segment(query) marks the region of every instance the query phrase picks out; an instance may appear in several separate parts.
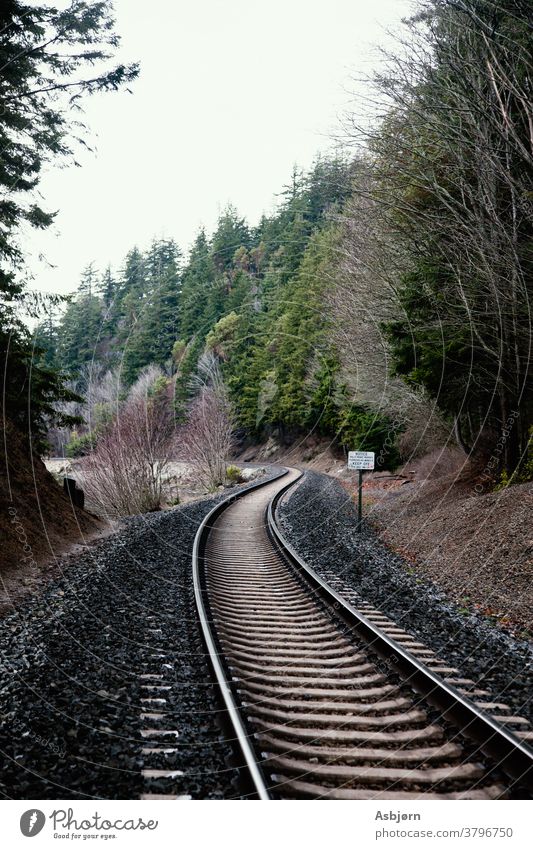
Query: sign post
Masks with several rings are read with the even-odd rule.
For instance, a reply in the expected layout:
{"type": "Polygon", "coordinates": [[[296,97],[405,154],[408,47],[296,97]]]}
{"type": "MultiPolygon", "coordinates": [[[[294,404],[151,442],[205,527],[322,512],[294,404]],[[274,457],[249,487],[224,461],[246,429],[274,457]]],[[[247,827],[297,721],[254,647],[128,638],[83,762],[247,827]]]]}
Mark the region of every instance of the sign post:
{"type": "Polygon", "coordinates": [[[375,452],[351,451],[348,454],[348,469],[358,471],[358,514],[357,531],[360,532],[362,527],[362,482],[364,470],[373,470],[375,462],[375,452]]]}

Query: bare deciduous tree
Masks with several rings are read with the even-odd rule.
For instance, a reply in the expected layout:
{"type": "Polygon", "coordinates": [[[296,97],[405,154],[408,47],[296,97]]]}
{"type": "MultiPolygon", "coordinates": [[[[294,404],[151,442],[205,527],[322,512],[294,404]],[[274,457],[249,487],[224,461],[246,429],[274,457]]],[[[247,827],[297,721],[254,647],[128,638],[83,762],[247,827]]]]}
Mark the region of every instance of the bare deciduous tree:
{"type": "Polygon", "coordinates": [[[329,314],[328,335],[338,353],[343,377],[355,404],[362,404],[389,417],[402,437],[398,441],[403,459],[420,456],[446,442],[449,431],[435,402],[423,392],[408,386],[398,377],[392,376],[392,359],[389,345],[382,328],[383,323],[397,318],[401,311],[396,294],[396,282],[406,267],[406,257],[394,231],[384,226],[383,208],[372,196],[373,186],[372,164],[362,158],[356,170],[356,193],[335,218],[336,236],[333,253],[326,268],[327,281],[324,290],[324,301],[329,314]]]}
{"type": "Polygon", "coordinates": [[[177,448],[181,457],[193,467],[198,480],[209,492],[226,482],[226,463],[233,449],[233,439],[234,421],[230,401],[216,359],[210,354],[201,359],[199,371],[199,391],[190,408],[186,424],[177,432],[177,448]]]}
{"type": "Polygon", "coordinates": [[[174,430],[174,419],[170,400],[164,391],[152,397],[138,393],[129,398],[122,407],[113,423],[100,439],[94,452],[82,461],[80,482],[88,498],[100,513],[110,516],[122,516],[157,510],[161,506],[164,477],[171,456],[172,438],[174,430]]]}

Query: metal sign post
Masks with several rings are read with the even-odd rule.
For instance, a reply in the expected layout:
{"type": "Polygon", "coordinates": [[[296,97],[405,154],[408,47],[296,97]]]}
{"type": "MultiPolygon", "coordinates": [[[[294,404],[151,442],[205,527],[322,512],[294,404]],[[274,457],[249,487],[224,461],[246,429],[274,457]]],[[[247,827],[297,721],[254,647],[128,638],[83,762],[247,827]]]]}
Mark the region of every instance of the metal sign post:
{"type": "Polygon", "coordinates": [[[358,471],[358,514],[357,531],[361,533],[362,521],[362,488],[363,472],[360,468],[358,471]]]}
{"type": "Polygon", "coordinates": [[[358,471],[358,514],[357,531],[361,533],[362,525],[362,483],[364,470],[373,470],[375,463],[375,452],[351,451],[348,454],[348,469],[358,471]]]}

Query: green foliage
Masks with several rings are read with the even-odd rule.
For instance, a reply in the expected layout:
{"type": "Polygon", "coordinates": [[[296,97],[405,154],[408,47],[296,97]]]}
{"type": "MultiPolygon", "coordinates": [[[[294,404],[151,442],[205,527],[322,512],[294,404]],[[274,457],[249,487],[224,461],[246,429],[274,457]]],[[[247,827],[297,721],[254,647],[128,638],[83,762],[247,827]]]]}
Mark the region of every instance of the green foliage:
{"type": "Polygon", "coordinates": [[[51,422],[67,426],[73,424],[74,418],[56,412],[56,401],[77,400],[76,396],[64,389],[64,373],[56,367],[57,335],[41,325],[36,335],[37,347],[19,317],[18,310],[29,301],[18,276],[24,258],[16,237],[21,226],[45,228],[53,221],[55,214],[40,208],[37,191],[44,164],[72,154],[74,141],[83,131],[83,125],[70,119],[82,96],[99,91],[116,90],[134,79],[138,70],[134,65],[109,65],[109,59],[119,43],[114,27],[110,4],[103,2],[91,3],[75,0],[64,9],[6,0],[0,11],[0,62],[1,74],[0,97],[0,186],[2,190],[0,240],[0,366],[6,377],[4,384],[4,412],[18,427],[31,432],[36,450],[45,450],[45,432],[51,422]]]}
{"type": "MultiPolygon", "coordinates": [[[[13,236],[24,221],[37,228],[47,227],[55,216],[37,205],[31,192],[37,187],[43,166],[48,160],[71,153],[69,106],[85,94],[118,88],[134,79],[138,70],[136,66],[117,65],[113,68],[106,67],[112,50],[118,46],[119,40],[114,30],[110,6],[107,2],[90,3],[75,0],[64,10],[9,0],[5,0],[0,13],[0,65],[2,72],[0,123],[0,148],[2,152],[2,165],[0,169],[0,184],[5,191],[2,207],[2,226],[0,234],[0,292],[16,298],[22,289],[15,279],[12,265],[21,262],[22,256],[13,236]]],[[[74,132],[79,133],[79,123],[74,132]]]]}
{"type": "Polygon", "coordinates": [[[483,378],[488,368],[487,355],[482,347],[473,348],[471,342],[472,329],[463,313],[464,306],[455,297],[447,272],[437,260],[427,260],[419,263],[418,268],[401,279],[397,291],[400,307],[405,318],[384,324],[384,330],[391,344],[395,360],[395,373],[404,377],[408,383],[425,388],[432,397],[438,397],[440,408],[446,413],[453,414],[462,406],[475,411],[483,403],[486,390],[483,378]],[[465,397],[465,382],[469,378],[471,383],[467,397],[465,397]]]}
{"type": "Polygon", "coordinates": [[[242,482],[241,472],[240,468],[234,465],[228,465],[225,472],[227,482],[231,485],[234,485],[242,482]]]}
{"type": "Polygon", "coordinates": [[[51,423],[55,423],[60,427],[72,427],[80,422],[78,417],[57,411],[56,405],[58,400],[66,402],[82,400],[78,395],[65,387],[64,382],[65,375],[54,367],[48,366],[42,360],[44,352],[33,344],[26,329],[19,327],[16,336],[4,332],[0,327],[0,345],[6,377],[4,382],[3,409],[5,415],[19,430],[31,433],[34,449],[39,452],[44,452],[47,446],[46,434],[51,423]]]}
{"type": "Polygon", "coordinates": [[[512,478],[504,468],[499,477],[497,482],[493,488],[494,491],[500,491],[507,488],[510,484],[517,481],[512,480],[512,478]]]}
{"type": "Polygon", "coordinates": [[[249,245],[249,229],[244,219],[240,218],[236,210],[231,205],[222,213],[212,239],[211,248],[212,260],[217,271],[222,272],[229,269],[232,265],[235,254],[238,250],[249,245]]]}
{"type": "Polygon", "coordinates": [[[531,3],[504,0],[496,4],[486,0],[429,0],[410,23],[412,47],[378,81],[393,106],[373,137],[374,198],[387,234],[408,273],[391,280],[399,299],[400,317],[385,326],[398,373],[412,386],[423,387],[448,417],[463,448],[481,456],[506,428],[511,415],[517,414],[501,453],[502,482],[520,475],[533,415],[533,373],[531,369],[531,302],[533,295],[533,221],[530,204],[533,193],[533,166],[530,153],[531,71],[531,29],[533,22],[531,3]]]}
{"type": "Polygon", "coordinates": [[[163,375],[162,375],[156,379],[150,388],[148,392],[148,397],[153,399],[160,400],[166,396],[171,385],[171,381],[163,375]]]}
{"type": "Polygon", "coordinates": [[[95,448],[97,444],[98,438],[94,431],[79,435],[74,431],[65,449],[66,456],[70,458],[75,458],[85,456],[91,453],[95,448]]]}
{"type": "Polygon", "coordinates": [[[384,449],[387,444],[387,440],[394,434],[391,421],[388,417],[376,413],[362,406],[344,407],[339,416],[338,427],[338,437],[341,444],[348,450],[374,451],[378,456],[383,451],[383,461],[380,465],[379,469],[394,469],[399,463],[400,459],[397,447],[393,443],[385,453],[384,449]]]}
{"type": "Polygon", "coordinates": [[[241,329],[243,325],[243,317],[232,311],[217,322],[208,334],[206,338],[206,345],[207,349],[213,351],[221,360],[226,361],[230,358],[232,351],[238,343],[241,336],[241,329]]]}
{"type": "Polygon", "coordinates": [[[90,424],[94,432],[95,431],[102,432],[108,425],[112,423],[114,416],[114,411],[109,403],[99,402],[101,403],[95,403],[92,409],[92,416],[90,424]]]}
{"type": "MultiPolygon", "coordinates": [[[[100,437],[105,434],[114,421],[114,410],[106,403],[96,403],[93,407],[90,421],[88,423],[89,431],[81,434],[74,430],[66,447],[66,455],[69,457],[78,457],[90,454],[96,447],[100,437]]],[[[151,389],[155,392],[155,386],[151,389]]]]}
{"type": "Polygon", "coordinates": [[[135,316],[125,348],[122,365],[123,378],[128,385],[133,382],[143,367],[151,363],[162,365],[169,359],[174,341],[178,333],[178,315],[180,284],[180,266],[181,254],[176,244],[171,240],[154,241],[144,258],[143,266],[144,276],[136,305],[135,316]]]}
{"type": "Polygon", "coordinates": [[[97,276],[92,264],[83,271],[81,282],[76,294],[68,306],[58,328],[57,360],[66,371],[71,374],[76,374],[82,366],[101,356],[102,348],[102,303],[97,294],[97,276]]]}
{"type": "Polygon", "coordinates": [[[171,354],[172,356],[172,361],[175,368],[178,369],[186,351],[187,345],[183,340],[176,340],[173,345],[171,354]]]}
{"type": "Polygon", "coordinates": [[[221,307],[217,308],[212,292],[214,287],[215,273],[215,267],[209,243],[205,231],[201,230],[196,238],[191,250],[188,263],[183,271],[179,309],[179,323],[181,338],[188,340],[198,335],[204,338],[213,322],[219,317],[221,307]]]}
{"type": "Polygon", "coordinates": [[[135,246],[126,256],[120,275],[117,296],[113,304],[111,316],[112,327],[116,330],[117,346],[122,349],[128,341],[129,336],[141,313],[145,292],[146,282],[145,259],[143,253],[135,246]]]}
{"type": "MultiPolygon", "coordinates": [[[[223,211],[211,239],[201,229],[193,244],[187,261],[182,266],[179,251],[171,240],[155,242],[145,254],[135,248],[127,255],[122,272],[116,277],[109,268],[99,277],[91,266],[60,324],[61,357],[73,372],[93,357],[121,367],[121,377],[127,388],[143,367],[152,362],[168,368],[174,384],[175,413],[178,421],[184,420],[187,406],[196,390],[194,379],[202,352],[214,354],[220,364],[241,432],[260,439],[275,431],[283,439],[310,432],[331,437],[341,445],[363,444],[374,449],[387,429],[385,422],[363,409],[354,410],[339,377],[339,360],[329,341],[324,294],[340,244],[339,228],[328,217],[351,193],[351,166],[339,159],[321,160],[306,174],[294,170],[290,185],[284,189],[279,209],[252,231],[232,206],[223,211]],[[91,348],[87,348],[86,326],[93,328],[89,337],[91,348]]],[[[163,378],[158,391],[168,391],[168,378],[163,378]]]]}

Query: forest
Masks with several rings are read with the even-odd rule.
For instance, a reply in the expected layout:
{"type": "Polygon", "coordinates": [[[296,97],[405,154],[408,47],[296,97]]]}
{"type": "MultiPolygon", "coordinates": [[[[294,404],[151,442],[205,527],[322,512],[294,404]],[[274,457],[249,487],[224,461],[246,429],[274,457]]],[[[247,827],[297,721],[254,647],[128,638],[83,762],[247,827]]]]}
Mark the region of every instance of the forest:
{"type": "Polygon", "coordinates": [[[353,165],[346,159],[319,159],[307,175],[294,170],[290,185],[283,189],[279,211],[252,228],[230,207],[223,212],[212,235],[199,231],[186,262],[179,247],[170,239],[155,240],[145,253],[133,246],[117,273],[109,268],[97,273],[93,265],[84,270],[79,288],[57,322],[50,318],[36,329],[35,340],[43,364],[74,376],[68,387],[80,396],[94,398],[90,409],[68,404],[69,411],[84,414],[86,433],[65,444],[67,453],[90,450],[116,399],[116,386],[123,395],[147,368],[159,366],[161,380],[171,383],[176,421],[184,420],[194,391],[194,378],[200,357],[209,351],[220,366],[235,413],[235,425],[241,436],[259,440],[274,432],[286,443],[309,430],[336,439],[341,447],[362,441],[370,447],[379,446],[389,428],[385,413],[354,401],[341,374],[339,356],[330,334],[322,281],[328,262],[335,263],[336,220],[350,194],[353,165]],[[115,394],[104,399],[106,386],[115,394]]]}
{"type": "Polygon", "coordinates": [[[58,297],[39,302],[23,284],[24,257],[16,239],[22,223],[45,228],[54,218],[32,202],[43,162],[71,156],[72,128],[60,103],[76,76],[75,97],[129,85],[138,73],[136,66],[107,67],[116,37],[106,3],[74,3],[70,12],[44,11],[8,2],[1,23],[11,25],[10,42],[0,35],[0,51],[10,70],[1,90],[2,183],[7,199],[2,201],[0,330],[5,366],[4,414],[18,429],[31,432],[34,446],[42,452],[76,457],[96,454],[142,386],[148,404],[169,417],[169,428],[187,443],[187,427],[210,383],[216,382],[229,412],[233,447],[274,438],[285,446],[309,434],[328,439],[337,451],[357,448],[377,451],[382,468],[391,468],[440,444],[454,442],[500,486],[533,478],[533,385],[531,363],[531,296],[533,292],[533,9],[527,0],[421,0],[394,55],[388,57],[383,71],[368,82],[369,98],[377,107],[373,122],[360,125],[355,115],[346,120],[343,151],[319,156],[308,171],[295,167],[284,187],[271,187],[278,200],[275,211],[253,224],[228,205],[212,233],[200,230],[191,246],[178,245],[172,238],[155,238],[150,246],[132,246],[119,268],[87,266],[66,302],[58,297]],[[107,65],[97,77],[82,75],[86,63],[107,65]],[[48,45],[56,42],[71,50],[70,58],[58,58],[48,45]],[[21,315],[25,309],[38,318],[31,332],[21,315]]]}
{"type": "Polygon", "coordinates": [[[232,808],[231,826],[177,801],[344,801],[356,806],[356,846],[392,846],[397,836],[433,837],[526,846],[525,804],[533,798],[533,309],[533,0],[284,0],[262,3],[245,0],[0,0],[0,353],[2,436],[0,471],[0,793],[8,814],[6,847],[41,834],[42,841],[114,839],[134,830],[160,848],[190,832],[199,846],[283,848],[286,831],[307,849],[341,846],[329,818],[295,817],[263,826],[256,807],[232,808]],[[499,819],[469,817],[468,802],[498,806],[499,819]]]}

